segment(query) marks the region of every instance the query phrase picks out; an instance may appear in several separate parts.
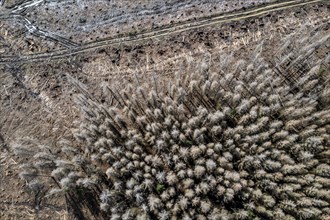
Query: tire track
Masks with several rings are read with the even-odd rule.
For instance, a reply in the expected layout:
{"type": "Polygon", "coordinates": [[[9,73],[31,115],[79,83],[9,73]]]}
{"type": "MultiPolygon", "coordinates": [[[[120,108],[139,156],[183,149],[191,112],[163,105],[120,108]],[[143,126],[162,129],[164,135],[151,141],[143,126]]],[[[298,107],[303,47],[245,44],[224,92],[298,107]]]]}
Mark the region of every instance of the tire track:
{"type": "Polygon", "coordinates": [[[39,29],[37,26],[33,25],[31,21],[26,18],[26,17],[20,14],[24,13],[27,10],[36,7],[46,1],[47,0],[27,0],[29,1],[24,1],[20,4],[17,5],[6,12],[2,14],[0,14],[0,19],[3,20],[7,20],[14,19],[19,20],[21,24],[23,24],[26,30],[26,32],[28,32],[32,35],[37,37],[55,42],[57,42],[67,48],[77,47],[80,45],[56,34],[39,29]]]}
{"type": "Polygon", "coordinates": [[[137,34],[133,36],[126,36],[118,38],[104,39],[96,41],[72,48],[68,49],[63,49],[55,51],[51,53],[39,53],[17,57],[18,56],[6,56],[0,57],[0,64],[13,63],[23,63],[34,62],[38,61],[59,59],[90,51],[91,50],[97,49],[108,46],[141,41],[166,36],[172,34],[199,28],[232,21],[236,21],[258,16],[273,12],[306,5],[322,2],[329,2],[329,0],[310,0],[308,1],[294,0],[271,4],[266,6],[253,9],[242,12],[239,12],[211,17],[207,18],[202,18],[198,21],[182,23],[161,29],[137,34]]]}

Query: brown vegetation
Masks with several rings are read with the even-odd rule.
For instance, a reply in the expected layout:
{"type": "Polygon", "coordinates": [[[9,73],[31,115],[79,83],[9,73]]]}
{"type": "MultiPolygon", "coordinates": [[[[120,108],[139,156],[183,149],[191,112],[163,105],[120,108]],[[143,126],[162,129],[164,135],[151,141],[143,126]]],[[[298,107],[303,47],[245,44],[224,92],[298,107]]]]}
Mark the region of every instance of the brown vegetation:
{"type": "Polygon", "coordinates": [[[235,61],[232,56],[224,54],[219,62],[210,63],[206,60],[196,63],[189,62],[184,72],[177,72],[173,82],[161,82],[156,79],[142,83],[137,77],[134,83],[123,86],[105,85],[104,89],[108,99],[102,102],[96,99],[78,81],[70,79],[82,94],[77,96],[77,103],[83,113],[82,121],[73,133],[75,140],[60,141],[57,147],[24,143],[13,146],[14,153],[30,161],[21,166],[20,176],[28,182],[37,207],[41,204],[43,197],[62,195],[73,214],[80,219],[87,217],[83,211],[89,210],[89,214],[97,218],[126,219],[223,219],[327,219],[330,214],[329,179],[330,175],[329,157],[329,94],[330,88],[328,66],[329,55],[315,55],[327,47],[329,35],[304,29],[282,39],[281,47],[275,49],[278,60],[269,63],[262,56],[262,43],[255,48],[249,59],[235,61]]]}
{"type": "MultiPolygon", "coordinates": [[[[174,33],[158,38],[118,45],[106,46],[76,55],[55,60],[50,58],[25,63],[5,62],[0,64],[0,219],[64,219],[77,217],[90,219],[122,215],[129,217],[130,213],[140,215],[143,209],[130,194],[130,186],[123,185],[122,192],[128,191],[126,206],[115,215],[108,205],[107,193],[113,193],[111,187],[124,180],[142,187],[144,193],[142,197],[148,204],[149,198],[156,199],[166,191],[177,194],[166,203],[177,203],[176,209],[153,207],[147,215],[173,215],[174,210],[179,218],[189,215],[212,216],[206,208],[210,203],[222,210],[222,215],[231,218],[243,218],[246,214],[242,208],[252,203],[256,205],[248,208],[250,217],[275,219],[283,213],[290,218],[306,218],[310,215],[317,219],[327,219],[329,214],[324,202],[330,202],[319,194],[329,190],[327,172],[329,142],[327,138],[328,126],[322,122],[328,120],[327,114],[318,114],[329,110],[328,78],[329,72],[329,40],[325,37],[328,29],[329,9],[327,2],[270,13],[258,17],[174,33]],[[133,176],[124,176],[117,179],[112,177],[109,168],[119,169],[112,160],[104,162],[112,149],[99,151],[93,141],[88,145],[81,141],[81,135],[87,135],[90,142],[94,135],[88,120],[98,124],[104,123],[102,118],[107,118],[100,106],[107,108],[112,115],[115,110],[114,127],[134,136],[143,137],[143,141],[156,138],[155,144],[147,142],[143,146],[145,157],[156,155],[162,158],[168,158],[169,149],[174,152],[172,160],[163,160],[154,168],[153,164],[138,168],[153,175],[154,169],[161,169],[167,177],[163,183],[156,183],[157,178],[148,176],[154,183],[153,187],[144,188],[146,183],[132,180],[133,176]],[[264,117],[269,118],[261,133],[269,132],[269,141],[260,141],[248,151],[241,144],[252,140],[255,135],[252,131],[235,129],[243,116],[235,112],[242,99],[258,98],[253,110],[260,105],[264,111],[279,102],[275,96],[272,104],[267,96],[273,92],[263,80],[273,78],[276,91],[289,88],[288,94],[280,93],[280,105],[292,99],[295,105],[285,111],[275,109],[275,113],[266,111],[264,117]],[[303,173],[288,172],[273,179],[272,175],[281,171],[272,171],[259,155],[264,153],[271,162],[284,159],[267,154],[274,151],[284,134],[273,134],[269,122],[280,121],[285,125],[290,117],[306,120],[307,126],[275,127],[276,132],[287,129],[290,144],[303,146],[314,136],[322,138],[320,153],[308,147],[288,149],[284,144],[280,150],[283,155],[287,155],[298,165],[304,165],[303,173]],[[167,149],[154,149],[159,139],[166,139],[165,144],[169,147],[166,131],[173,140],[171,129],[166,127],[165,121],[158,117],[160,108],[162,117],[171,118],[173,114],[166,109],[169,99],[171,105],[179,107],[183,103],[188,105],[183,107],[185,117],[178,118],[180,132],[193,141],[198,141],[203,143],[175,141],[179,147],[188,149],[188,161],[184,160],[172,145],[167,149]],[[211,132],[205,132],[205,125],[196,128],[201,134],[195,128],[190,131],[182,124],[189,124],[190,119],[198,117],[205,109],[209,115],[224,111],[225,117],[221,135],[232,137],[234,148],[223,139],[215,139],[211,132]],[[222,180],[216,178],[216,184],[231,192],[231,187],[240,185],[232,200],[216,194],[210,197],[210,190],[206,194],[198,189],[210,183],[202,180],[222,176],[222,180]],[[134,99],[130,109],[138,109],[138,117],[145,117],[150,125],[139,130],[138,124],[125,113],[127,109],[122,107],[134,99]],[[207,153],[217,141],[224,147],[214,157],[234,157],[224,165],[207,153]],[[207,81],[221,84],[227,96],[212,97],[211,90],[207,90],[207,81]],[[261,165],[251,168],[237,165],[247,155],[251,155],[256,162],[261,161],[261,165]],[[185,194],[181,176],[194,180],[194,187],[185,194]],[[192,193],[201,200],[204,209],[194,206],[186,198],[192,193]],[[88,169],[84,172],[74,159],[78,155],[84,156],[88,169]],[[278,184],[280,191],[270,192],[263,182],[278,184]],[[13,155],[14,146],[28,148],[21,156],[13,155]],[[260,189],[262,196],[243,196],[252,189],[260,189]],[[224,175],[217,175],[210,160],[214,161],[217,168],[224,168],[224,175]],[[149,92],[157,94],[156,107],[149,104],[153,100],[148,97],[149,92]],[[244,172],[238,181],[228,177],[228,172],[232,174],[244,172]],[[150,126],[159,122],[162,132],[150,130],[150,126]],[[268,208],[265,202],[272,202],[271,197],[275,200],[276,210],[268,208]],[[79,111],[92,112],[99,115],[96,119],[90,115],[80,115],[79,111]],[[305,180],[316,188],[307,194],[305,180]],[[119,98],[128,88],[131,84],[130,97],[119,98]],[[185,92],[184,99],[192,102],[180,101],[177,97],[179,92],[185,92]],[[18,174],[24,178],[32,171],[35,177],[20,180],[18,174]],[[300,135],[298,140],[290,139],[293,133],[300,135]],[[253,184],[244,185],[244,181],[253,179],[253,184]],[[300,203],[296,198],[305,198],[306,204],[300,203]],[[139,109],[152,109],[147,115],[139,109]],[[54,160],[44,166],[43,160],[54,160]],[[247,176],[243,175],[247,168],[251,173],[247,176]],[[143,90],[147,97],[140,99],[143,90]],[[246,138],[238,139],[237,132],[246,138]],[[277,145],[267,146],[270,140],[277,145]],[[74,103],[74,97],[80,97],[78,102],[74,103]],[[120,121],[120,117],[126,124],[126,129],[120,121]],[[236,84],[245,85],[239,90],[236,84]],[[229,114],[223,107],[231,108],[229,114]],[[289,210],[290,206],[295,206],[295,211],[289,210]],[[73,170],[69,163],[76,164],[73,170]],[[179,159],[178,165],[172,161],[179,159]],[[64,179],[61,172],[68,175],[64,179]],[[259,82],[255,87],[253,80],[259,82]],[[308,177],[317,177],[313,181],[308,177]],[[238,148],[241,154],[235,153],[238,148]],[[96,169],[95,175],[90,172],[96,169]],[[196,188],[200,195],[196,196],[196,188]],[[231,214],[240,210],[239,214],[231,214]]],[[[0,35],[5,37],[0,39],[0,56],[14,54],[18,57],[47,48],[53,50],[49,40],[15,31],[15,26],[10,26],[11,21],[0,20],[0,35]],[[17,50],[17,45],[23,45],[22,50],[17,50]],[[11,38],[15,44],[8,43],[11,38]]],[[[259,119],[247,119],[246,125],[252,129],[259,129],[259,119]]],[[[210,124],[209,118],[200,118],[202,124],[210,124]]],[[[119,142],[124,150],[127,141],[119,142]]],[[[129,149],[124,157],[130,158],[129,149]]],[[[218,210],[213,208],[215,219],[218,210]]],[[[102,134],[103,139],[110,139],[102,134]]],[[[116,140],[118,135],[110,138],[116,140]]]]}

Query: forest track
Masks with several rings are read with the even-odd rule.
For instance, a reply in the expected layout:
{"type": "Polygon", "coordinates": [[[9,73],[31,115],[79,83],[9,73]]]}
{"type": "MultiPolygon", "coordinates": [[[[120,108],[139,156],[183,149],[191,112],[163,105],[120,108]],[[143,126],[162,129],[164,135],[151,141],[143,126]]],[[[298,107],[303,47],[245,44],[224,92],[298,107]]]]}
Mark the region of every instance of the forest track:
{"type": "Polygon", "coordinates": [[[199,28],[233,21],[237,21],[249,18],[256,17],[269,13],[301,6],[323,2],[329,2],[329,0],[290,0],[292,1],[279,2],[260,7],[255,8],[241,12],[236,12],[228,14],[223,14],[210,17],[202,17],[195,21],[184,22],[179,24],[175,24],[171,26],[152,30],[147,32],[116,38],[107,38],[77,46],[72,48],[62,49],[46,53],[45,52],[19,56],[0,56],[0,64],[21,63],[27,63],[41,61],[49,61],[69,57],[74,55],[109,46],[148,40],[149,39],[163,37],[172,34],[199,28]]]}

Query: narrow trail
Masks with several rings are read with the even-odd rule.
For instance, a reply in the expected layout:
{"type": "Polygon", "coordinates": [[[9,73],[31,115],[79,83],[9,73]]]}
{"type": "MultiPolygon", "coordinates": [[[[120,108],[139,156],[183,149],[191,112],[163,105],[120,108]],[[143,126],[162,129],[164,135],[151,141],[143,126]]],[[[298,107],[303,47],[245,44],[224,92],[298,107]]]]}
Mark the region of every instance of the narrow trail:
{"type": "Polygon", "coordinates": [[[116,38],[107,38],[77,46],[46,53],[37,53],[29,55],[15,56],[0,56],[0,64],[17,63],[26,63],[46,60],[47,61],[69,57],[78,54],[87,52],[91,50],[97,49],[113,45],[118,45],[122,44],[147,40],[149,39],[163,37],[172,34],[199,28],[232,21],[236,21],[259,16],[272,12],[278,11],[301,6],[322,2],[329,2],[329,0],[290,0],[292,1],[279,2],[261,7],[255,8],[241,12],[219,15],[211,17],[203,17],[196,21],[190,21],[159,29],[152,30],[148,32],[135,34],[136,35],[127,36],[116,38]]]}

